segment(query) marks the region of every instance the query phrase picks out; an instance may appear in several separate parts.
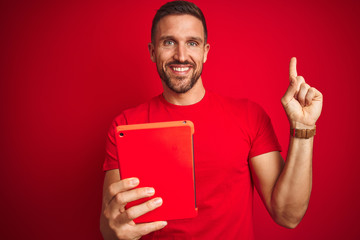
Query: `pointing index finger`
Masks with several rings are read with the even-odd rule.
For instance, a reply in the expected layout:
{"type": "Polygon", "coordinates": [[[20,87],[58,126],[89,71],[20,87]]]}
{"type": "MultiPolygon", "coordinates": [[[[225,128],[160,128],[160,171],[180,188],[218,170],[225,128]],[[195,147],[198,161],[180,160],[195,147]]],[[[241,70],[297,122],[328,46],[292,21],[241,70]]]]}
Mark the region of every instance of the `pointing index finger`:
{"type": "Polygon", "coordinates": [[[297,73],[296,66],[297,61],[295,57],[292,57],[290,61],[289,70],[289,75],[290,79],[292,77],[297,77],[297,73]]]}

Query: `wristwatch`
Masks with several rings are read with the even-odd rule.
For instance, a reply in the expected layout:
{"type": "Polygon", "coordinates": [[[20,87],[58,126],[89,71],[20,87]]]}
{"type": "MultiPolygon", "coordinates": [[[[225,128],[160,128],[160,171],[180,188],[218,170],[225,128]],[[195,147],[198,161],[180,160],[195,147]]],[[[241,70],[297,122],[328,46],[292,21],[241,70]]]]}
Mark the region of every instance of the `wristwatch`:
{"type": "Polygon", "coordinates": [[[308,139],[316,135],[316,126],[312,129],[302,129],[290,128],[290,136],[297,138],[301,138],[308,139]]]}

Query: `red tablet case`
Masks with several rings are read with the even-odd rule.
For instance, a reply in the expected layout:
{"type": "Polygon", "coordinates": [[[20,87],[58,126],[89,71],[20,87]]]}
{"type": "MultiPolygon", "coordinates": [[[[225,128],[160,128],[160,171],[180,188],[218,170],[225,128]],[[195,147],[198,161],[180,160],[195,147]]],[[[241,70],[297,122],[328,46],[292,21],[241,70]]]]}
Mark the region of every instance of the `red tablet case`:
{"type": "Polygon", "coordinates": [[[120,175],[122,179],[136,177],[140,179],[140,183],[138,187],[154,187],[156,193],[153,197],[141,199],[127,204],[127,208],[137,205],[156,197],[160,197],[164,200],[162,206],[135,219],[136,223],[189,218],[197,216],[197,211],[195,195],[195,183],[193,153],[193,140],[194,126],[191,121],[176,121],[170,122],[151,123],[128,125],[121,125],[116,128],[116,136],[118,152],[120,175]]]}

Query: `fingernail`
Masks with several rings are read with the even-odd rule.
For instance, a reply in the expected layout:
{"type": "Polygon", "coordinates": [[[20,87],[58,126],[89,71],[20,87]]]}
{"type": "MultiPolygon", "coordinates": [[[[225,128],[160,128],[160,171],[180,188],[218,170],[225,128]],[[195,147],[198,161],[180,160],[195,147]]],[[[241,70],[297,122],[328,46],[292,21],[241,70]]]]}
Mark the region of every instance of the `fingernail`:
{"type": "Polygon", "coordinates": [[[166,221],[165,221],[164,221],[161,223],[163,228],[164,227],[168,224],[166,221]]]}
{"type": "Polygon", "coordinates": [[[140,181],[136,178],[135,178],[130,181],[130,185],[134,186],[138,184],[139,182],[140,181]]]}
{"type": "Polygon", "coordinates": [[[154,199],[153,203],[157,206],[161,205],[162,203],[162,199],[161,198],[158,198],[154,199]]]}
{"type": "Polygon", "coordinates": [[[148,188],[147,190],[147,194],[151,195],[155,193],[155,190],[152,188],[148,188]]]}

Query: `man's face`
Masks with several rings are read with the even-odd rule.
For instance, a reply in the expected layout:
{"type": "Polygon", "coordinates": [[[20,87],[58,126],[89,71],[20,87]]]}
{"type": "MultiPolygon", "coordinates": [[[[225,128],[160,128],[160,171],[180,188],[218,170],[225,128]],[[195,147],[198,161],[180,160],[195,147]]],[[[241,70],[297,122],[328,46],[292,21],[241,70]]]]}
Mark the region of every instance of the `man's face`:
{"type": "Polygon", "coordinates": [[[190,15],[168,15],[160,20],[157,25],[154,43],[149,44],[149,49],[152,61],[156,63],[158,72],[162,80],[169,89],[177,93],[185,93],[193,87],[201,76],[203,64],[206,60],[210,45],[204,43],[204,29],[201,21],[195,17],[190,15]]]}

